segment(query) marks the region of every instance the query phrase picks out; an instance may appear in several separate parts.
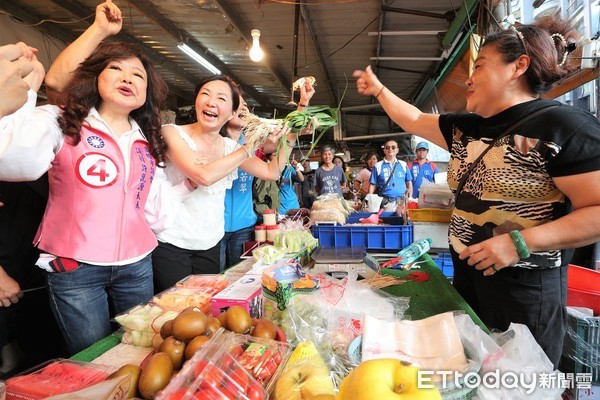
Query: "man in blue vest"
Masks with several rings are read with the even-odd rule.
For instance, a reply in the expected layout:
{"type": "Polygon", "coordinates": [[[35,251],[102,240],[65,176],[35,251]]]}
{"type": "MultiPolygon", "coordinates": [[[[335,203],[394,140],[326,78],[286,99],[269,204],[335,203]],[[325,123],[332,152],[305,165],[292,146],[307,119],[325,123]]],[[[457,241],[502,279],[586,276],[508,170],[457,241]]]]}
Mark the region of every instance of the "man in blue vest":
{"type": "Polygon", "coordinates": [[[427,158],[429,147],[429,143],[422,141],[416,144],[416,159],[413,161],[408,163],[408,165],[413,177],[413,198],[418,198],[419,194],[419,189],[424,179],[434,183],[434,175],[439,172],[437,166],[434,162],[430,162],[427,158]]]}
{"type": "Polygon", "coordinates": [[[382,207],[386,211],[395,211],[405,194],[410,198],[412,194],[412,175],[407,165],[404,161],[396,159],[399,148],[398,143],[394,140],[388,140],[384,145],[384,159],[375,164],[371,172],[369,193],[373,194],[377,188],[379,193],[383,198],[382,207]]]}

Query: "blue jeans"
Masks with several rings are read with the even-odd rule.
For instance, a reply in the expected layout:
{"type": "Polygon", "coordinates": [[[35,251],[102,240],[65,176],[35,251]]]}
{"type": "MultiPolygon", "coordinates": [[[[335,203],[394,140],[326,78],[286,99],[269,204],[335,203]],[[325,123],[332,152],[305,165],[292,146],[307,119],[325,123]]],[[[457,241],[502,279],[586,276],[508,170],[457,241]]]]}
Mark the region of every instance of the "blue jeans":
{"type": "Polygon", "coordinates": [[[68,272],[52,273],[46,273],[51,307],[57,322],[71,354],[79,352],[112,333],[110,311],[119,314],[139,304],[146,304],[153,297],[153,281],[151,257],[150,255],[137,262],[122,266],[98,266],[81,263],[77,269],[68,272]]]}
{"type": "Polygon", "coordinates": [[[221,271],[238,263],[243,252],[243,243],[254,240],[254,226],[250,226],[233,232],[226,232],[220,243],[221,259],[220,267],[221,271]]]}

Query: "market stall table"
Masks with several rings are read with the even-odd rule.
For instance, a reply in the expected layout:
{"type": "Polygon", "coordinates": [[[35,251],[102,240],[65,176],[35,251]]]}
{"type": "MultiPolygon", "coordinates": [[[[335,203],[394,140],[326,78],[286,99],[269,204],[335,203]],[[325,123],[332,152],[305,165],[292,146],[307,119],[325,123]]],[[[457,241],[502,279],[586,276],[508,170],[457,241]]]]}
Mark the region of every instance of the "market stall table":
{"type": "MultiPolygon", "coordinates": [[[[410,307],[406,312],[414,320],[421,319],[448,311],[464,311],[472,318],[474,322],[487,331],[484,324],[472,309],[454,288],[447,278],[433,261],[429,255],[425,254],[418,261],[421,268],[406,271],[398,269],[382,269],[384,275],[390,275],[400,278],[404,278],[416,271],[429,274],[429,280],[421,282],[408,281],[404,283],[383,288],[382,290],[395,296],[410,297],[410,307]]],[[[112,334],[71,357],[71,359],[82,361],[92,361],[121,342],[117,334],[112,334]]]]}

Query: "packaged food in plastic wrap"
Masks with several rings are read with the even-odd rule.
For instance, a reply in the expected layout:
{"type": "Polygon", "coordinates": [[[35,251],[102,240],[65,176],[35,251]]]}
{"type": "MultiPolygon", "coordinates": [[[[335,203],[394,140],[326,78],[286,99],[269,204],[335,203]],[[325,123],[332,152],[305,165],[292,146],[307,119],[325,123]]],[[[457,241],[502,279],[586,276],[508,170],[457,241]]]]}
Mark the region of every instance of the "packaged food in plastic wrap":
{"type": "Polygon", "coordinates": [[[272,391],[280,373],[290,354],[289,346],[285,343],[243,335],[235,334],[221,329],[185,364],[181,370],[157,396],[157,400],[168,400],[176,398],[245,399],[267,399],[272,391]]]}
{"type": "Polygon", "coordinates": [[[151,347],[153,343],[158,338],[162,326],[165,322],[173,319],[178,315],[178,311],[174,310],[166,310],[156,305],[148,304],[136,306],[116,316],[114,319],[124,330],[122,338],[123,343],[144,347],[151,347]]]}
{"type": "Polygon", "coordinates": [[[307,274],[299,263],[291,262],[281,262],[269,267],[262,273],[262,294],[264,298],[264,307],[263,316],[277,323],[281,320],[280,312],[285,310],[290,299],[295,295],[311,293],[318,290],[319,286],[317,281],[307,274]]]}
{"type": "Polygon", "coordinates": [[[151,304],[157,305],[164,309],[169,309],[181,311],[186,308],[192,306],[201,309],[205,314],[209,315],[211,312],[211,300],[214,295],[218,293],[216,289],[212,288],[200,287],[201,288],[183,287],[173,287],[159,293],[152,298],[151,304]]]}
{"type": "Polygon", "coordinates": [[[334,383],[331,378],[331,371],[329,367],[325,362],[312,342],[308,341],[299,343],[286,364],[275,386],[273,397],[276,400],[281,400],[305,398],[312,398],[319,395],[335,395],[334,383]]]}
{"type": "Polygon", "coordinates": [[[382,291],[366,285],[356,284],[357,274],[353,271],[349,271],[348,276],[340,280],[324,275],[317,276],[320,287],[319,291],[311,295],[298,295],[290,299],[287,309],[282,312],[281,326],[285,333],[291,346],[306,341],[311,341],[317,348],[339,383],[354,365],[348,357],[347,348],[354,339],[362,333],[362,319],[365,314],[372,315],[385,320],[399,320],[405,317],[404,313],[409,308],[409,299],[390,295],[382,291]]]}
{"type": "Polygon", "coordinates": [[[311,211],[311,220],[313,223],[326,222],[334,222],[343,225],[347,222],[347,214],[344,213],[336,209],[321,209],[319,210],[315,210],[311,211]]]}
{"type": "Polygon", "coordinates": [[[336,209],[347,216],[351,212],[353,211],[352,207],[342,198],[334,194],[326,194],[318,197],[316,201],[312,203],[311,212],[312,215],[312,211],[336,209]]]}
{"type": "Polygon", "coordinates": [[[220,274],[194,274],[186,277],[177,282],[175,286],[178,287],[206,287],[215,289],[217,293],[229,286],[230,282],[224,275],[220,274]]]}
{"type": "Polygon", "coordinates": [[[480,379],[483,384],[474,389],[470,396],[486,400],[517,399],[540,400],[557,399],[564,390],[560,384],[550,385],[544,383],[543,378],[547,382],[560,382],[559,371],[553,369],[553,365],[526,326],[522,324],[511,323],[507,331],[488,334],[481,329],[467,314],[457,314],[455,320],[463,342],[468,342],[474,352],[481,361],[480,379]],[[504,380],[507,376],[516,377],[514,383],[509,385],[490,385],[489,381],[499,383],[500,379],[504,380]]]}
{"type": "Polygon", "coordinates": [[[55,395],[74,392],[89,387],[106,379],[116,368],[96,364],[63,359],[55,359],[44,363],[21,375],[10,378],[6,382],[6,400],[19,399],[31,400],[42,399],[55,395]]]}

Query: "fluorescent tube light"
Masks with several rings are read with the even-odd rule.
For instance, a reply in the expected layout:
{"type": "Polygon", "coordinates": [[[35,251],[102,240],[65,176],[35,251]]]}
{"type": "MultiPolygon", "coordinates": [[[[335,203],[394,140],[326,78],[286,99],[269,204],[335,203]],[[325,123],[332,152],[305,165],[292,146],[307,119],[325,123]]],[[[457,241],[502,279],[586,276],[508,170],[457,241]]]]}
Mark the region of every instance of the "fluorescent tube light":
{"type": "Polygon", "coordinates": [[[186,44],[182,43],[177,45],[178,48],[185,53],[204,67],[212,73],[215,74],[221,74],[221,71],[200,55],[186,44]]]}

